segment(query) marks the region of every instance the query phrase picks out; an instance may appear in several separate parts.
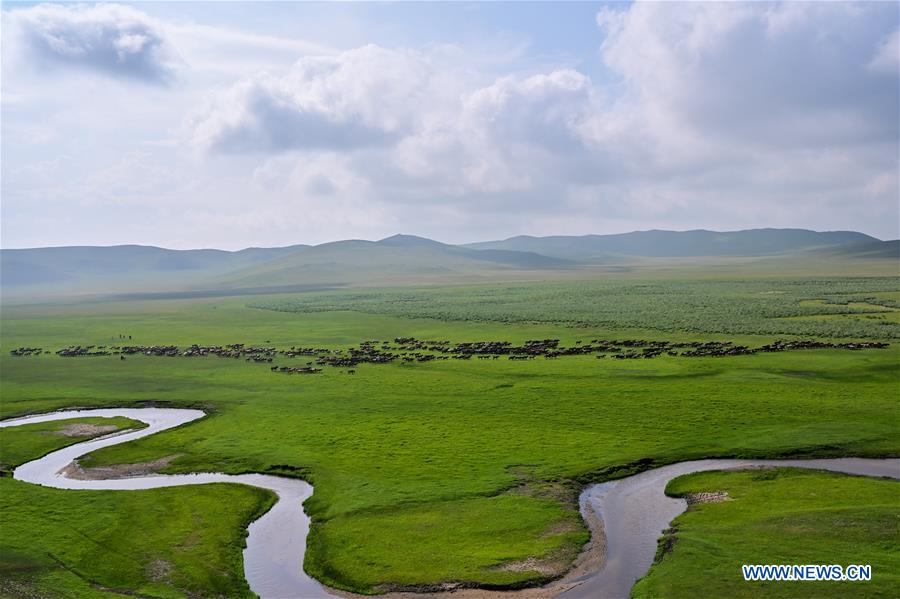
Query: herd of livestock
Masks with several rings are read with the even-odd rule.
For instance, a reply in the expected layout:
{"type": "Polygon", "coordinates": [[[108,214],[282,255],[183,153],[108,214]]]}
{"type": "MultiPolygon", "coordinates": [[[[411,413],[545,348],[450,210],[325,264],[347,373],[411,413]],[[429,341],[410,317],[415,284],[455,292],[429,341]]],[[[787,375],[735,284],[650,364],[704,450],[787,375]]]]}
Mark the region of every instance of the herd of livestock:
{"type": "Polygon", "coordinates": [[[627,359],[648,359],[664,355],[689,357],[745,355],[803,349],[842,349],[853,350],[886,348],[889,344],[880,342],[833,343],[814,340],[779,341],[753,348],[728,341],[702,341],[679,342],[637,339],[576,341],[572,346],[562,347],[558,339],[531,340],[518,345],[505,341],[461,342],[419,340],[412,337],[398,337],[392,341],[365,341],[350,349],[336,349],[292,346],[287,349],[236,343],[222,346],[204,346],[195,344],[184,348],[172,345],[75,345],[52,352],[38,347],[20,347],[9,352],[14,356],[33,356],[53,353],[62,357],[117,356],[123,361],[128,356],[195,357],[214,356],[267,364],[282,358],[310,358],[303,366],[270,366],[273,372],[292,374],[312,374],[321,372],[323,366],[353,368],[362,363],[370,364],[427,362],[435,360],[467,360],[471,359],[494,360],[504,357],[510,360],[529,360],[541,357],[548,359],[577,355],[594,355],[598,358],[627,359]]]}

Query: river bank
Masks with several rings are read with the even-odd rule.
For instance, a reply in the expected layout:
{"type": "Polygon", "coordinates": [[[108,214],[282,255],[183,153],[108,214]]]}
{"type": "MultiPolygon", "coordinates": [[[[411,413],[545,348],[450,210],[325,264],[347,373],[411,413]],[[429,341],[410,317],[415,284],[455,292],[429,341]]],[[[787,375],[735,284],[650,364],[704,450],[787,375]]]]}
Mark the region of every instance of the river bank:
{"type": "MultiPolygon", "coordinates": [[[[61,411],[0,422],[1,427],[82,417],[107,417],[122,416],[147,423],[147,428],[108,435],[61,449],[16,468],[13,477],[26,482],[64,489],[90,489],[123,490],[224,482],[252,485],[274,492],[279,498],[270,511],[249,525],[244,560],[245,575],[253,591],[263,597],[363,597],[326,587],[305,574],[302,567],[310,521],[302,509],[302,502],[312,494],[313,488],[302,480],[259,474],[230,475],[215,473],[176,475],[148,474],[154,469],[145,464],[137,467],[106,471],[82,471],[77,465],[77,458],[102,447],[123,443],[195,421],[205,415],[201,410],[155,408],[114,408],[106,409],[61,411]]],[[[651,566],[658,538],[670,521],[687,508],[685,499],[665,497],[665,486],[673,477],[708,470],[785,466],[820,469],[858,475],[900,478],[900,459],[841,458],[804,460],[703,460],[673,464],[621,479],[588,486],[580,496],[580,510],[593,535],[570,571],[560,579],[544,586],[505,591],[465,588],[450,583],[438,592],[394,592],[383,595],[392,599],[437,598],[452,595],[456,599],[529,599],[627,596],[631,587],[651,566]]]]}

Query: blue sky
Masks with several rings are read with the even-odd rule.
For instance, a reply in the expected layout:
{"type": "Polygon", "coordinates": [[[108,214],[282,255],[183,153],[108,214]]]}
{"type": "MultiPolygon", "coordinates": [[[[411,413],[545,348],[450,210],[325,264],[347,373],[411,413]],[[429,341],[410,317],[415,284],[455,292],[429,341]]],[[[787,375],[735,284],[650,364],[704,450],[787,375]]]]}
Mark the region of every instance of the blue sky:
{"type": "Polygon", "coordinates": [[[517,235],[611,233],[642,229],[793,227],[860,230],[884,238],[898,238],[898,129],[900,38],[896,3],[228,3],[44,4],[4,2],[2,45],[2,247],[137,243],[181,248],[269,246],[353,238],[375,239],[403,231],[456,243],[517,235]]]}

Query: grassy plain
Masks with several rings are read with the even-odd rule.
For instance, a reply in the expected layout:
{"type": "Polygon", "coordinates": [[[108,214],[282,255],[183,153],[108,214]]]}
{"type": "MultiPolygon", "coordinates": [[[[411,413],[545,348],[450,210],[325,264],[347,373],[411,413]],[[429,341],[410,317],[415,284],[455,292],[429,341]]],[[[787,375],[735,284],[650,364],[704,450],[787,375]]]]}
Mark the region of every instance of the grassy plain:
{"type": "Polygon", "coordinates": [[[448,321],[524,323],[553,323],[579,327],[628,328],[647,328],[674,333],[793,335],[828,337],[863,337],[875,339],[900,339],[900,323],[892,316],[900,310],[900,302],[892,294],[898,284],[898,277],[816,278],[689,278],[643,279],[631,276],[603,278],[587,281],[535,284],[509,283],[460,287],[313,293],[294,297],[251,301],[250,305],[266,309],[299,312],[353,310],[367,313],[425,317],[448,321]]]}
{"type": "Polygon", "coordinates": [[[900,482],[785,468],[756,471],[699,473],[677,478],[668,485],[666,494],[678,496],[696,492],[727,491],[731,499],[722,503],[696,504],[673,522],[676,529],[674,544],[645,578],[638,582],[633,593],[634,598],[757,597],[789,598],[848,597],[895,597],[900,584],[900,482]],[[872,580],[864,582],[744,582],[740,564],[868,564],[872,566],[872,580]]]}
{"type": "MultiPolygon", "coordinates": [[[[179,597],[192,595],[240,597],[252,596],[243,577],[241,554],[246,523],[267,510],[274,498],[266,491],[240,485],[222,484],[142,491],[110,492],[59,490],[32,485],[0,476],[0,597],[92,597],[100,595],[179,597]]],[[[81,418],[2,429],[2,461],[10,468],[60,448],[86,439],[55,434],[65,426],[75,423],[140,428],[143,424],[123,418],[81,418]]]]}
{"type": "MultiPolygon", "coordinates": [[[[296,298],[193,300],[119,303],[5,311],[2,323],[2,417],[72,406],[124,406],[145,403],[203,407],[211,414],[197,423],[93,454],[87,465],[145,461],[180,453],[166,471],[295,472],[316,486],[306,508],[313,520],[306,561],[306,570],[328,584],[364,592],[451,580],[490,585],[516,585],[541,580],[540,572],[504,570],[502,566],[530,557],[569,560],[587,537],[573,504],[580,485],[660,464],[703,457],[817,455],[900,455],[899,401],[900,353],[896,347],[872,351],[820,350],[714,358],[663,357],[651,360],[599,360],[591,356],[517,362],[503,359],[358,366],[354,376],[330,368],[315,376],[290,376],[269,372],[268,366],[221,358],[107,357],[86,358],[10,357],[7,350],[22,345],[59,349],[62,345],[123,343],[146,344],[234,343],[339,347],[401,336],[459,341],[559,338],[566,345],[595,338],[709,339],[759,345],[790,332],[800,335],[808,324],[780,327],[799,311],[810,314],[832,307],[797,307],[802,299],[866,301],[897,288],[897,278],[812,283],[770,279],[751,288],[731,284],[682,287],[665,281],[628,309],[619,306],[624,296],[641,296],[636,288],[599,293],[594,283],[582,285],[589,293],[553,285],[520,286],[507,293],[461,289],[306,294],[296,298]],[[746,300],[724,317],[717,316],[729,300],[746,300]]],[[[812,329],[813,334],[844,339],[895,338],[893,326],[851,323],[812,329]]],[[[275,364],[302,365],[302,358],[279,358],[275,364]]]]}

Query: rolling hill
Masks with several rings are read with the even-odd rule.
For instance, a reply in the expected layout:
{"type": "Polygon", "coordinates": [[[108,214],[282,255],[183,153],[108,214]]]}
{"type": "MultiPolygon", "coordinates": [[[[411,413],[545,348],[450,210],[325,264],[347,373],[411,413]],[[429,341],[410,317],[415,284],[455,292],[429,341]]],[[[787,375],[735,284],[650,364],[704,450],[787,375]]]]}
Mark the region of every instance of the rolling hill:
{"type": "Polygon", "coordinates": [[[411,235],[396,235],[379,241],[352,240],[333,242],[305,248],[263,264],[233,272],[220,279],[219,283],[227,287],[319,283],[348,285],[361,283],[394,282],[434,279],[449,276],[478,276],[503,271],[565,268],[575,266],[574,262],[525,251],[503,250],[479,250],[446,244],[411,235]]]}
{"type": "Polygon", "coordinates": [[[65,247],[0,250],[0,283],[4,297],[55,297],[114,294],[129,297],[178,296],[182,297],[298,291],[328,287],[377,286],[566,277],[642,269],[654,264],[666,264],[666,268],[704,265],[721,270],[750,261],[776,272],[789,262],[797,273],[797,264],[815,263],[826,270],[830,261],[854,262],[875,261],[890,272],[900,260],[900,241],[882,241],[858,232],[819,232],[796,229],[762,229],[730,232],[698,231],[645,231],[614,235],[523,237],[458,246],[410,235],[397,235],[377,241],[347,240],[321,244],[227,251],[212,249],[178,250],[132,245],[104,247],[65,247]]]}
{"type": "Polygon", "coordinates": [[[524,251],[496,250],[478,250],[446,244],[415,236],[396,235],[379,241],[347,240],[312,246],[297,245],[278,248],[251,248],[234,252],[219,250],[173,250],[146,246],[66,247],[0,250],[0,282],[4,296],[115,293],[143,297],[158,291],[194,295],[191,291],[266,292],[333,285],[384,284],[465,277],[487,277],[493,273],[541,269],[558,269],[576,265],[571,261],[524,251]]]}
{"type": "Polygon", "coordinates": [[[204,278],[275,259],[298,250],[304,246],[294,246],[279,248],[250,248],[234,252],[214,249],[174,250],[150,246],[123,245],[106,247],[94,246],[79,246],[0,250],[0,284],[6,289],[21,287],[69,287],[94,284],[104,286],[114,283],[129,285],[151,282],[163,283],[168,281],[193,280],[204,278]]]}
{"type": "Polygon", "coordinates": [[[857,243],[834,247],[828,247],[817,251],[821,253],[845,259],[892,259],[900,262],[900,240],[891,240],[889,241],[876,241],[857,243]]]}
{"type": "Polygon", "coordinates": [[[655,230],[608,235],[558,236],[543,237],[517,236],[505,240],[474,243],[465,246],[474,249],[529,251],[551,256],[590,263],[604,262],[615,256],[664,257],[761,257],[821,248],[880,242],[875,238],[861,233],[847,231],[819,232],[801,229],[755,229],[730,232],[695,230],[682,232],[655,230]]]}

